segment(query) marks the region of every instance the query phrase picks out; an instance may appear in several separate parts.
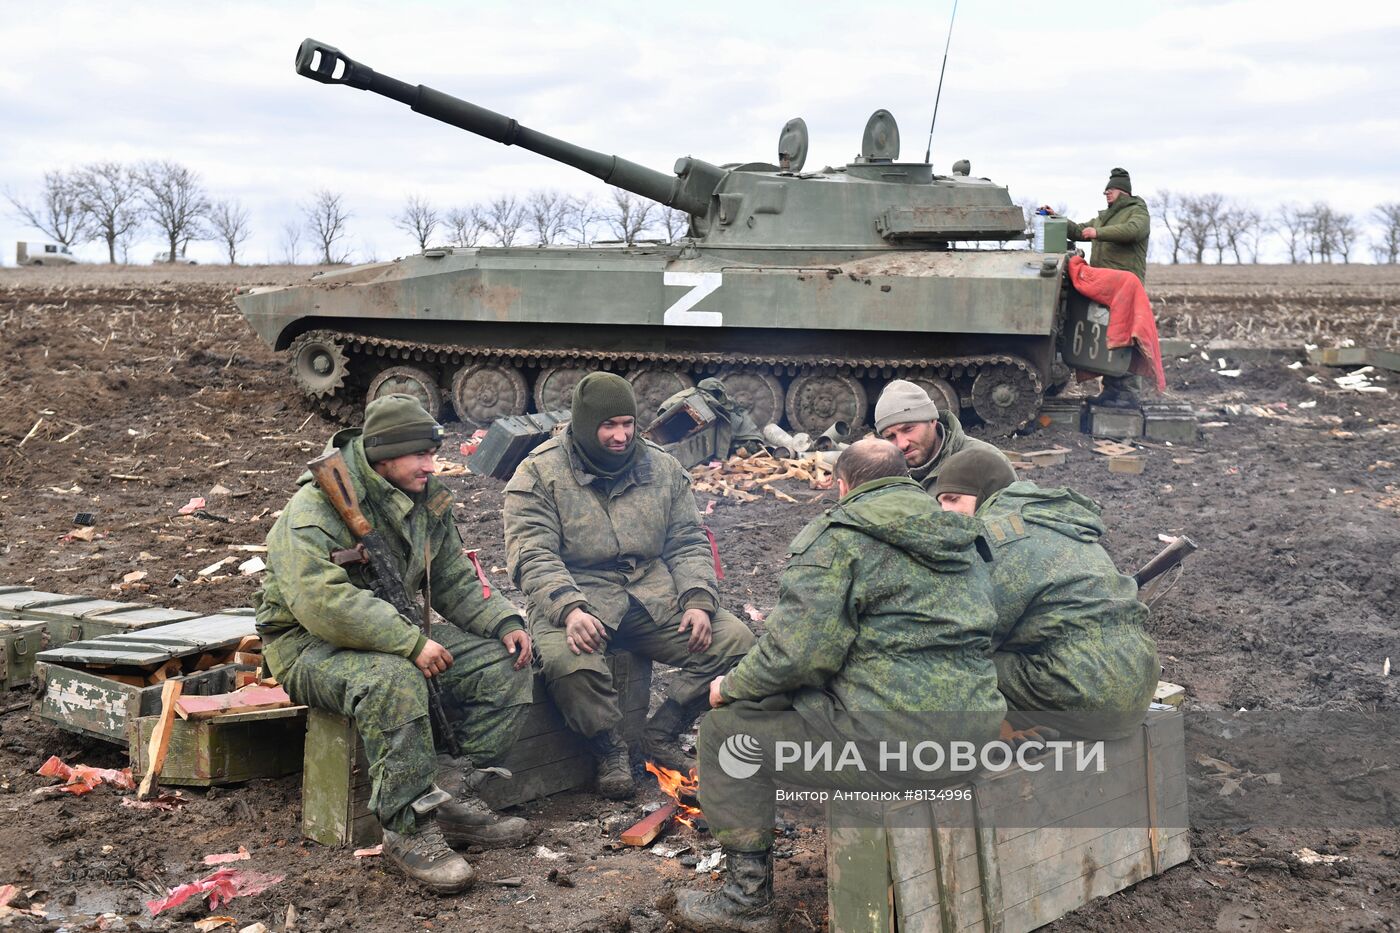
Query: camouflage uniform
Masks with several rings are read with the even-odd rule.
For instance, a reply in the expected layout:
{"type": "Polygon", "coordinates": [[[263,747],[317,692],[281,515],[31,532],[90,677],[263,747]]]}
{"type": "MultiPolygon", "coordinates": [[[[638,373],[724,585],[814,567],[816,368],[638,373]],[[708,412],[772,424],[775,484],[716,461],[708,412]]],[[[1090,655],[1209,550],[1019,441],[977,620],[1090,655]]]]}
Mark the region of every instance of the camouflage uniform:
{"type": "Polygon", "coordinates": [[[909,469],[910,475],[924,487],[926,491],[931,491],[943,464],[954,454],[962,450],[975,449],[985,449],[1007,459],[995,446],[979,439],[970,437],[965,433],[957,416],[949,411],[941,411],[937,419],[943,442],[941,447],[932,459],[921,466],[909,469]]]}
{"type": "MultiPolygon", "coordinates": [[[[1005,710],[988,654],[994,625],[988,568],[978,546],[980,525],[972,518],[944,512],[914,481],[892,476],[863,484],[809,525],[791,543],[789,564],[782,576],[778,605],[768,617],[766,635],[722,683],[726,703],[702,721],[699,743],[701,803],[713,833],[726,848],[753,853],[771,846],[775,774],[769,758],[754,776],[737,781],[717,765],[719,749],[730,734],[749,733],[768,749],[770,740],[864,742],[878,738],[984,742],[996,739],[1005,710]],[[794,708],[796,716],[774,717],[772,712],[794,708]]],[[[782,773],[783,782],[843,787],[840,775],[782,773]]],[[[876,778],[863,776],[867,789],[876,778]]]]}
{"type": "MultiPolygon", "coordinates": [[[[439,767],[429,720],[426,679],[412,662],[428,640],[420,631],[371,592],[365,565],[340,566],[329,559],[332,552],[354,546],[354,538],[308,472],[269,534],[266,581],[254,598],[267,666],[295,701],[353,717],[369,760],[373,786],[370,804],[385,828],[409,833],[415,822],[408,805],[430,788],[439,767]]],[[[531,701],[530,670],[512,670],[514,660],[499,638],[523,627],[517,609],[497,594],[485,600],[452,518],[453,496],[440,481],[430,478],[424,493],[411,497],[374,472],[366,460],[358,428],[338,432],[326,448],[341,447],[364,514],[384,539],[410,593],[423,588],[426,550],[431,549],[432,608],[447,621],[433,626],[432,636],[453,655],[453,665],[438,676],[445,707],[463,751],[478,766],[490,766],[509,749],[531,701]]]]}
{"type": "Polygon", "coordinates": [[[1006,487],[979,504],[977,515],[985,524],[994,555],[992,574],[998,620],[994,643],[999,685],[1012,711],[1074,711],[1085,715],[1030,717],[1077,735],[1093,738],[1118,738],[1140,726],[1157,683],[1159,669],[1155,644],[1142,627],[1148,610],[1138,599],[1134,579],[1119,573],[1098,541],[1105,532],[1097,504],[1067,489],[1043,489],[1025,480],[1006,487]]]}
{"type": "Polygon", "coordinates": [[[507,484],[503,514],[509,574],[529,599],[528,617],[531,633],[552,696],[568,726],[585,736],[595,736],[620,724],[622,715],[603,652],[572,654],[567,644],[563,621],[574,608],[585,608],[609,630],[609,650],[627,650],[682,669],[670,688],[670,697],[688,708],[705,699],[710,679],[732,666],[753,644],[753,635],[739,619],[717,606],[716,580],[710,544],[700,525],[688,474],[662,449],[640,438],[636,464],[612,481],[583,470],[570,439],[570,430],[534,449],[507,484]],[[691,654],[687,648],[688,635],[677,631],[683,612],[694,607],[711,613],[713,640],[707,651],[691,654]]]}

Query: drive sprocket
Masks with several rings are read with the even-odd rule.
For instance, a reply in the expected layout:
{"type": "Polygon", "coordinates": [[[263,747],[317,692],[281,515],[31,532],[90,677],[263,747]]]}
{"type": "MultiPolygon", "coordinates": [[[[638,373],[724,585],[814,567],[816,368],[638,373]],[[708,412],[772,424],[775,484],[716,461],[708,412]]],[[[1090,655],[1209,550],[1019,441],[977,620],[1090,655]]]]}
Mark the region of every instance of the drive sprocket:
{"type": "Polygon", "coordinates": [[[294,340],[289,349],[290,365],[294,381],[309,397],[324,399],[333,395],[344,387],[349,371],[348,356],[336,340],[324,332],[313,331],[302,335],[294,340]]]}

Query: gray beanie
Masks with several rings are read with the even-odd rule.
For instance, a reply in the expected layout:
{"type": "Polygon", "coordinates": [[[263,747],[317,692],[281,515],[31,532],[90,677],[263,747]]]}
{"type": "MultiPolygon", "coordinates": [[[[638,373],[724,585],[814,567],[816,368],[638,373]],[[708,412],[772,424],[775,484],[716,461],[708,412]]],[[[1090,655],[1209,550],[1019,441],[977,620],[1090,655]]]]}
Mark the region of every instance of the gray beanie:
{"type": "Polygon", "coordinates": [[[879,433],[894,425],[938,420],[938,408],[925,389],[908,380],[893,380],[882,392],[875,406],[875,431],[879,433]]]}
{"type": "Polygon", "coordinates": [[[441,444],[444,434],[443,429],[424,409],[418,399],[406,394],[390,394],[371,401],[367,407],[363,433],[363,444],[366,458],[370,464],[404,455],[436,450],[441,444]]]}

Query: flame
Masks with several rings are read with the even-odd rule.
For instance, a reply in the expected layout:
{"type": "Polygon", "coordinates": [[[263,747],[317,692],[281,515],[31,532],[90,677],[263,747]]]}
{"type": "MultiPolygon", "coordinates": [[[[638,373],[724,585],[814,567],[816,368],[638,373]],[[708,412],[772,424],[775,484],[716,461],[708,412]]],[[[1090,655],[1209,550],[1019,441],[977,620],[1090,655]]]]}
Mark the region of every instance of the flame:
{"type": "Polygon", "coordinates": [[[695,829],[695,820],[703,816],[702,810],[684,801],[696,799],[698,792],[698,777],[695,768],[690,768],[688,774],[647,761],[644,769],[656,777],[659,787],[675,804],[677,808],[675,820],[695,829]]]}

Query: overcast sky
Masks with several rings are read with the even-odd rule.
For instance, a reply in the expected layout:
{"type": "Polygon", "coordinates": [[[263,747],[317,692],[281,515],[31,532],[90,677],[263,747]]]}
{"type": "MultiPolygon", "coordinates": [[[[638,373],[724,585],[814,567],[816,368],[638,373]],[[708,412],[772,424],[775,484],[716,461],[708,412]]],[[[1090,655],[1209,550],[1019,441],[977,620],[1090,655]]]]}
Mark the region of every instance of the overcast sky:
{"type": "MultiPolygon", "coordinates": [[[[856,155],[867,115],[885,107],[900,121],[904,159],[922,160],[952,2],[567,3],[545,0],[457,3],[26,3],[3,0],[0,20],[0,189],[25,199],[36,194],[44,172],[98,160],[174,159],[198,171],[213,198],[237,198],[251,211],[253,236],[244,249],[250,263],[280,259],[280,229],[317,187],[344,192],[354,258],[391,258],[414,246],[390,221],[410,192],[444,208],[543,186],[606,197],[607,187],[586,175],[423,118],[394,102],[348,88],[323,86],[294,74],[293,55],[303,37],[317,37],[381,72],[453,93],[540,130],[665,171],[687,153],[715,163],[775,159],[778,133],[786,119],[802,115],[812,132],[808,168],[843,164],[856,155]]],[[[961,0],[931,157],[940,173],[961,157],[1021,199],[1067,204],[1080,218],[1098,209],[1109,167],[1130,169],[1136,193],[1221,191],[1270,209],[1281,202],[1322,200],[1363,217],[1380,201],[1400,200],[1400,4],[1275,0],[1151,3],[961,0]]],[[[41,239],[0,199],[0,258],[13,265],[15,239],[41,239]]],[[[153,235],[131,250],[132,261],[148,261],[161,246],[153,235]]],[[[198,243],[190,255],[212,262],[221,254],[213,243],[198,243]]],[[[79,250],[84,258],[106,259],[97,243],[79,250]]]]}

